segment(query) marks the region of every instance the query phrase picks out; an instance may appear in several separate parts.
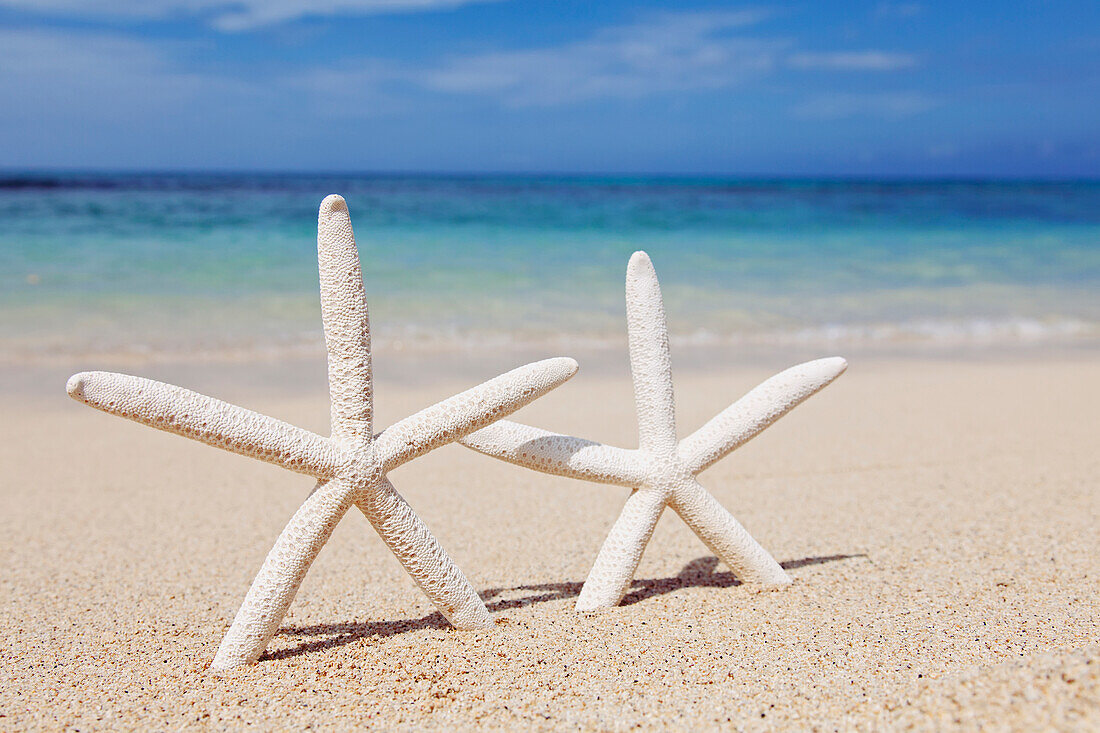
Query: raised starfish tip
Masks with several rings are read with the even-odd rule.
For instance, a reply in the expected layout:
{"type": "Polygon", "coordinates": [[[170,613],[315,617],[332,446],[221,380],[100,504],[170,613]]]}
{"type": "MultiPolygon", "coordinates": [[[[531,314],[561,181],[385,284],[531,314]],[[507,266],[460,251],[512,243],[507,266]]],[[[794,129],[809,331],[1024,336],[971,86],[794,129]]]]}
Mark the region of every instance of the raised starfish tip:
{"type": "Polygon", "coordinates": [[[68,380],[66,386],[66,390],[70,397],[79,400],[83,400],[85,387],[88,378],[91,374],[87,372],[82,372],[72,375],[68,380]]]}
{"type": "Polygon", "coordinates": [[[636,276],[646,273],[655,272],[649,255],[644,251],[640,250],[634,252],[631,256],[628,265],[628,275],[636,276]]]}
{"type": "Polygon", "coordinates": [[[544,364],[551,368],[553,379],[567,379],[572,377],[579,369],[579,364],[575,359],[568,357],[556,357],[545,360],[544,364]]]}
{"type": "Polygon", "coordinates": [[[834,378],[840,375],[847,369],[848,363],[843,357],[828,357],[811,362],[815,365],[818,366],[823,374],[830,374],[834,378]]]}
{"type": "Polygon", "coordinates": [[[324,198],[320,206],[320,214],[323,215],[340,211],[347,212],[347,205],[345,199],[341,196],[337,194],[330,194],[324,198]]]}

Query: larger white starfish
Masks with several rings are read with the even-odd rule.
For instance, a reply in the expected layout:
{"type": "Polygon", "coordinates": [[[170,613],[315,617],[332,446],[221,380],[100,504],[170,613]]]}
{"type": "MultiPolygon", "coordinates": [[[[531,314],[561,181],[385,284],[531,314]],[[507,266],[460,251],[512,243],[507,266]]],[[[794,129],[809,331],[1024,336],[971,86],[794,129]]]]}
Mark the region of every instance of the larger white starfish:
{"type": "Polygon", "coordinates": [[[566,358],[549,359],[521,367],[423,410],[373,435],[373,395],[369,323],[358,254],[345,200],[335,195],[324,198],[319,211],[318,249],[323,327],[327,345],[332,435],[327,438],[255,412],[175,386],[122,374],[89,371],[71,376],[67,386],[70,396],[99,409],[228,450],[261,459],[319,479],[316,487],[289,522],[265,560],[211,665],[214,672],[257,661],[276,631],[313,560],[351,504],[357,505],[408,573],[442,613],[457,628],[482,628],[492,624],[483,601],[385,475],[401,464],[507,415],[565,381],[577,371],[576,361],[566,358]]]}
{"type": "Polygon", "coordinates": [[[827,358],[798,365],[767,380],[677,444],[668,333],[659,284],[648,255],[636,251],[627,266],[626,293],[629,347],[638,423],[640,448],[629,451],[504,420],[461,439],[461,443],[484,454],[547,473],[630,487],[633,491],[602,547],[575,606],[582,612],[618,606],[629,586],[663,508],[670,506],[715,554],[743,580],[777,586],[791,583],[785,571],[697,481],[696,475],[751,438],[839,376],[847,366],[843,358],[827,358]]]}

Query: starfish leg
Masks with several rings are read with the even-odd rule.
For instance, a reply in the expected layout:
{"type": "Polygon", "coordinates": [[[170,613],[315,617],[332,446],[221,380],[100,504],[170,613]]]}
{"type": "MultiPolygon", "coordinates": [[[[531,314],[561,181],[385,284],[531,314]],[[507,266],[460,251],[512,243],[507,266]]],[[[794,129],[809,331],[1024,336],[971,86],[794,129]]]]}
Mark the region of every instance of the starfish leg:
{"type": "Polygon", "coordinates": [[[577,364],[572,358],[558,357],[525,365],[429,407],[389,427],[376,438],[375,448],[383,462],[385,472],[435,448],[458,439],[515,411],[564,382],[576,373],[577,364]]]}
{"type": "Polygon", "coordinates": [[[626,297],[630,359],[637,410],[640,448],[644,451],[666,455],[676,450],[675,410],[667,326],[659,284],[652,264],[647,254],[640,251],[634,253],[629,261],[626,282],[626,297]]]}
{"type": "Polygon", "coordinates": [[[66,385],[70,396],[100,410],[233,452],[262,460],[319,478],[328,478],[334,475],[341,458],[340,451],[326,438],[275,419],[184,388],[134,376],[107,372],[84,372],[72,376],[66,385]]]}
{"type": "Polygon", "coordinates": [[[332,429],[333,437],[368,437],[372,436],[373,392],[369,321],[360,262],[346,202],[339,195],[330,195],[323,200],[319,209],[317,242],[323,325],[327,349],[332,429]]]}
{"type": "Polygon", "coordinates": [[[378,487],[366,493],[357,505],[406,571],[452,625],[460,629],[477,629],[493,626],[482,600],[462,572],[453,562],[436,539],[388,479],[383,479],[378,487]]]}
{"type": "Polygon", "coordinates": [[[219,648],[211,667],[212,671],[219,672],[254,662],[260,657],[277,630],[310,566],[340,520],[356,497],[352,486],[341,480],[333,480],[318,486],[293,516],[268,554],[219,648]]]}
{"type": "Polygon", "coordinates": [[[576,605],[578,611],[592,611],[611,608],[618,605],[628,590],[643,553],[666,503],[665,493],[652,489],[637,489],[632,493],[602,546],[595,562],[583,586],[576,605]]]}
{"type": "Polygon", "coordinates": [[[547,473],[578,479],[633,487],[639,485],[645,478],[638,451],[622,449],[575,437],[558,434],[507,420],[501,420],[461,439],[460,443],[474,450],[515,464],[547,473]]]}
{"type": "Polygon", "coordinates": [[[687,480],[675,488],[669,504],[717,557],[728,565],[742,581],[774,586],[788,585],[792,580],[775,560],[713,496],[694,480],[687,480]]]}
{"type": "Polygon", "coordinates": [[[755,436],[799,404],[829,384],[845,371],[847,363],[842,357],[832,357],[804,363],[788,369],[766,380],[682,441],[678,449],[681,458],[692,474],[700,472],[755,436]]]}

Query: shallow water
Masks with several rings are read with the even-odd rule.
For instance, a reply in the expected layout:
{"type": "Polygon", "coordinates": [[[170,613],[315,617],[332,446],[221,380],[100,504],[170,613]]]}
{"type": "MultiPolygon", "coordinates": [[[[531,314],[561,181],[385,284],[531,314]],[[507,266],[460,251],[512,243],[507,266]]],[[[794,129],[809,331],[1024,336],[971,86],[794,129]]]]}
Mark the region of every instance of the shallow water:
{"type": "Polygon", "coordinates": [[[0,179],[0,353],[12,358],[93,349],[277,349],[317,343],[319,328],[315,251],[316,208],[324,194],[345,194],[356,226],[376,336],[387,343],[461,344],[565,337],[595,341],[622,336],[625,261],[636,248],[650,252],[661,278],[670,323],[678,338],[700,341],[808,342],[852,339],[882,342],[1040,342],[1096,338],[1100,321],[1100,183],[819,181],[524,177],[48,174],[0,179]]]}

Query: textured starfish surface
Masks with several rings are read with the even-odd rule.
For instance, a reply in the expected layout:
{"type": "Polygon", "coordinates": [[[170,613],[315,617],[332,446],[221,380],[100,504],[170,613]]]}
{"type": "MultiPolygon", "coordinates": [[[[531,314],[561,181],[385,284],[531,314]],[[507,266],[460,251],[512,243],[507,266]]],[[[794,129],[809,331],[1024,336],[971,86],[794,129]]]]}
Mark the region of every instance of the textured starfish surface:
{"type": "Polygon", "coordinates": [[[715,554],[745,581],[777,586],[789,584],[791,580],[771,555],[697,481],[695,476],[744,443],[839,376],[848,366],[843,358],[828,358],[797,365],[765,381],[689,436],[677,443],[672,377],[666,320],[657,277],[647,253],[635,252],[627,267],[626,294],[630,357],[638,422],[639,448],[629,451],[504,420],[467,436],[459,442],[482,453],[546,473],[629,487],[633,490],[602,547],[578,598],[577,610],[588,611],[617,606],[628,589],[645,548],[665,507],[670,506],[715,554]]]}
{"type": "Polygon", "coordinates": [[[472,586],[387,478],[387,473],[401,464],[507,415],[567,380],[577,371],[576,361],[566,358],[549,359],[520,367],[401,420],[375,436],[373,432],[373,386],[368,316],[358,253],[345,200],[333,194],[321,203],[318,226],[318,255],[331,404],[331,437],[326,438],[280,421],[182,388],[129,375],[85,371],[68,379],[69,395],[98,409],[315,477],[319,482],[285,528],[264,561],[211,665],[216,672],[257,661],[276,631],[309,568],[342,516],[356,504],[415,582],[456,628],[483,628],[491,623],[485,606],[472,586]]]}

